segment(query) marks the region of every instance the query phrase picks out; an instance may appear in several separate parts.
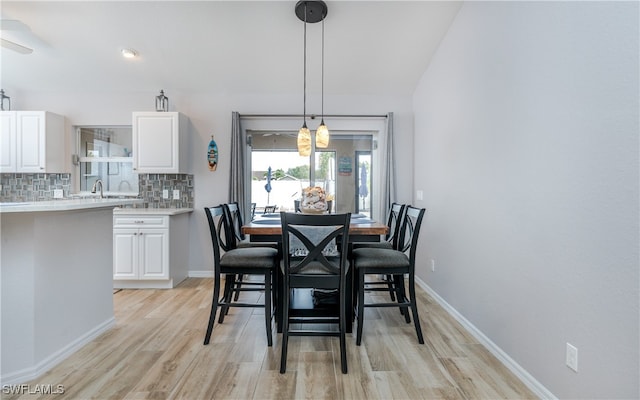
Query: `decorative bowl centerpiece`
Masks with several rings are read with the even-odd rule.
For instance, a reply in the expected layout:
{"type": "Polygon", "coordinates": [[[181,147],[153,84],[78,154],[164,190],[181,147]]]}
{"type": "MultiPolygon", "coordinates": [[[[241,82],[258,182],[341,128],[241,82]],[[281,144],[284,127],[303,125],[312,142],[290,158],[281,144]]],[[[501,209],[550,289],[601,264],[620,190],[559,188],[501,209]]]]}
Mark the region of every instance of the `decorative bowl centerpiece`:
{"type": "Polygon", "coordinates": [[[315,186],[303,189],[303,193],[301,202],[300,209],[302,213],[313,214],[321,214],[327,212],[328,206],[325,191],[321,187],[315,186]]]}

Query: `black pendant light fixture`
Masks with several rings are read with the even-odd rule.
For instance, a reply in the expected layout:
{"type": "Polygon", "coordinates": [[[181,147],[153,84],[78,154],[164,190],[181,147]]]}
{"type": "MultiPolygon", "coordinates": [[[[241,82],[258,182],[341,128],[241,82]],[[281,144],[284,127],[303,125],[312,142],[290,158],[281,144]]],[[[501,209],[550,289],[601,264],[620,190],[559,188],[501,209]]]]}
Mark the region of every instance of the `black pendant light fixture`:
{"type": "Polygon", "coordinates": [[[323,106],[324,67],[324,19],[327,14],[327,7],[325,1],[311,1],[299,0],[295,7],[295,12],[298,18],[304,22],[304,59],[303,76],[304,80],[303,87],[303,124],[298,133],[297,141],[298,151],[301,156],[309,156],[311,151],[311,134],[306,124],[306,41],[307,23],[314,23],[322,21],[322,112],[322,117],[321,124],[316,133],[316,147],[325,148],[328,146],[329,134],[323,119],[324,115],[323,106]]]}

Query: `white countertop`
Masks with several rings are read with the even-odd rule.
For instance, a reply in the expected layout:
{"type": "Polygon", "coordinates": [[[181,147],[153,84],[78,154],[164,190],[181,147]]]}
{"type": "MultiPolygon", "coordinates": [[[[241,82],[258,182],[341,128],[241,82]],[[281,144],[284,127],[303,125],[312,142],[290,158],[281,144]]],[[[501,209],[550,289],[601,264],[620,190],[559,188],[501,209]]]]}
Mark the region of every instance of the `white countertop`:
{"type": "Polygon", "coordinates": [[[193,212],[193,208],[115,208],[113,213],[119,215],[168,215],[168,216],[181,214],[193,212]]]}
{"type": "Polygon", "coordinates": [[[79,210],[97,208],[111,208],[125,205],[140,204],[144,203],[144,199],[130,198],[91,198],[89,199],[67,199],[43,201],[4,203],[0,203],[0,213],[13,213],[36,212],[67,211],[79,210]]]}

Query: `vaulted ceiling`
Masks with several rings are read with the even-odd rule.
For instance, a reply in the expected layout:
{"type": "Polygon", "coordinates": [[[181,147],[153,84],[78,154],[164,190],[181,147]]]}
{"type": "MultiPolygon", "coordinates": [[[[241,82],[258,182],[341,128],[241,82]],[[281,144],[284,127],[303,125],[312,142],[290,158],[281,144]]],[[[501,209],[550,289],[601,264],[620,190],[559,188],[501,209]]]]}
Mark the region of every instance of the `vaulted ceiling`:
{"type": "MultiPolygon", "coordinates": [[[[37,2],[21,1],[2,1],[2,19],[17,20],[26,25],[28,29],[2,31],[2,37],[32,48],[34,53],[24,55],[2,47],[0,78],[4,91],[65,91],[130,92],[164,89],[168,91],[268,94],[296,93],[302,89],[303,51],[303,24],[294,13],[295,1],[53,1],[37,2]],[[120,53],[121,48],[134,48],[140,55],[135,59],[124,59],[120,53]]],[[[327,1],[328,13],[325,23],[325,94],[359,94],[410,95],[456,15],[461,2],[451,1],[327,1]]],[[[307,68],[309,93],[320,92],[321,56],[321,23],[307,25],[307,68]]]]}

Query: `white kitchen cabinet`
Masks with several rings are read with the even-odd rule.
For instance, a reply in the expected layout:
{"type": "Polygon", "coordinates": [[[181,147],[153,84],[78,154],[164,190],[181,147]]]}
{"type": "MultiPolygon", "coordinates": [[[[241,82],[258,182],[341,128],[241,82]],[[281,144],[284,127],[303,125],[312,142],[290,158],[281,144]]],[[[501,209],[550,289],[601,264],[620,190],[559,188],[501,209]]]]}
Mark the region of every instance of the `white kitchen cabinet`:
{"type": "Polygon", "coordinates": [[[64,117],[53,113],[42,111],[2,111],[0,115],[0,144],[2,148],[0,152],[0,172],[49,173],[57,173],[66,171],[64,163],[65,155],[65,137],[64,132],[65,126],[64,117]]]}
{"type": "Polygon", "coordinates": [[[188,121],[185,116],[177,112],[133,112],[133,141],[132,147],[133,155],[133,168],[136,173],[186,173],[188,144],[187,139],[188,121]]]}
{"type": "Polygon", "coordinates": [[[16,112],[8,111],[2,111],[0,114],[0,172],[16,172],[17,161],[16,126],[16,112]]]}
{"type": "Polygon", "coordinates": [[[119,214],[114,210],[113,239],[113,268],[114,288],[172,288],[187,277],[188,214],[166,215],[152,215],[142,210],[139,214],[119,214]]]}

